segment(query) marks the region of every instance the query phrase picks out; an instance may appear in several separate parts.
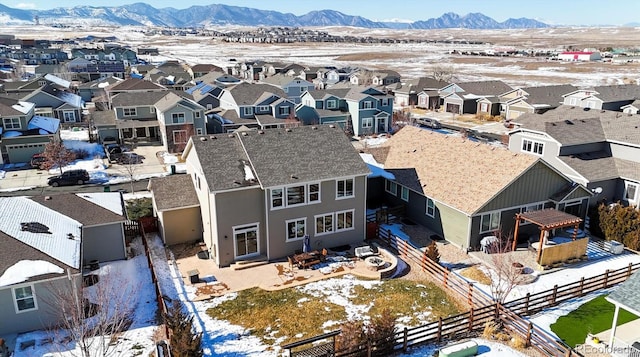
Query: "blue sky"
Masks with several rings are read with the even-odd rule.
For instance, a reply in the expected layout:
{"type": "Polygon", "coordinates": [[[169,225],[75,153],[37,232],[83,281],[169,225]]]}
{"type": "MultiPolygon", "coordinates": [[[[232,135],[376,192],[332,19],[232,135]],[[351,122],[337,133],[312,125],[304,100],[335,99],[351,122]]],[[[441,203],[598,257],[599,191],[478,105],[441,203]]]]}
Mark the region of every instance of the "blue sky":
{"type": "Polygon", "coordinates": [[[438,17],[446,12],[454,12],[462,15],[472,12],[481,12],[501,22],[511,17],[516,18],[522,17],[535,18],[550,24],[565,24],[588,25],[606,24],[617,25],[634,22],[640,22],[640,0],[531,0],[527,1],[499,0],[380,0],[261,0],[185,0],[181,1],[169,0],[68,0],[62,2],[47,0],[6,0],[2,3],[7,6],[28,9],[47,9],[60,6],[71,7],[79,5],[100,6],[115,6],[140,2],[145,2],[157,8],[171,7],[178,8],[185,8],[195,5],[224,4],[293,13],[299,15],[315,10],[328,9],[336,10],[351,15],[358,15],[374,20],[400,19],[415,20],[425,20],[432,17],[438,17]]]}

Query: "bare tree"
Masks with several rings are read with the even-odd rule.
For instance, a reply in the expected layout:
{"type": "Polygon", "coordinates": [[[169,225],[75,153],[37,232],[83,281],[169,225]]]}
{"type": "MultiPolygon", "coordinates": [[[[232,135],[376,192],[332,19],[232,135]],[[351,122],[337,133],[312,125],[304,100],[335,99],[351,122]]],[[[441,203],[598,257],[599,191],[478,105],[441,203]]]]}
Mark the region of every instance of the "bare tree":
{"type": "Polygon", "coordinates": [[[285,128],[292,128],[300,126],[301,124],[300,120],[296,117],[295,110],[291,111],[286,119],[284,119],[285,124],[284,125],[285,128]]]}
{"type": "Polygon", "coordinates": [[[44,161],[40,165],[41,168],[48,170],[54,167],[58,167],[62,175],[63,167],[75,160],[76,156],[74,152],[66,148],[61,141],[55,141],[53,140],[46,144],[44,152],[43,151],[44,161]]]}
{"type": "Polygon", "coordinates": [[[115,352],[113,348],[118,334],[128,329],[132,322],[132,313],[135,309],[135,299],[138,289],[122,276],[113,272],[100,275],[88,275],[94,278],[84,288],[78,286],[77,278],[70,275],[65,283],[51,284],[47,287],[51,296],[45,302],[51,309],[60,323],[49,331],[60,350],[68,350],[65,342],[74,342],[81,351],[73,356],[91,357],[96,356],[108,356],[115,352]]]}
{"type": "Polygon", "coordinates": [[[450,82],[456,78],[453,67],[451,66],[437,65],[433,67],[432,73],[432,77],[437,80],[441,81],[450,82]]]}
{"type": "Polygon", "coordinates": [[[490,263],[490,280],[491,278],[490,290],[494,301],[503,303],[514,288],[522,282],[524,266],[520,263],[511,250],[511,246],[513,237],[510,235],[505,235],[499,230],[494,232],[496,239],[488,245],[488,249],[491,254],[490,263]]]}

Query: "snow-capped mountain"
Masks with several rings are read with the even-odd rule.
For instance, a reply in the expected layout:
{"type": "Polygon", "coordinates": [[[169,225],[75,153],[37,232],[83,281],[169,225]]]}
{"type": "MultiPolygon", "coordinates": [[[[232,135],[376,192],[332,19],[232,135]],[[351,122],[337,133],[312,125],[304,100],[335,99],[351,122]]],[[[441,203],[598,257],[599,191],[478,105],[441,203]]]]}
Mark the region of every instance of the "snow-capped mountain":
{"type": "Polygon", "coordinates": [[[159,9],[144,3],[136,3],[128,5],[111,7],[107,6],[98,7],[90,6],[62,7],[49,10],[28,10],[14,9],[0,4],[0,17],[6,24],[33,22],[37,16],[41,24],[70,24],[134,25],[179,27],[193,27],[209,25],[280,26],[304,27],[309,26],[349,26],[369,28],[405,28],[426,29],[449,28],[467,28],[482,29],[548,27],[544,23],[531,19],[510,19],[501,23],[481,13],[474,13],[463,16],[453,13],[447,13],[438,18],[432,18],[425,21],[417,21],[412,23],[402,22],[373,21],[360,16],[349,15],[333,10],[324,10],[314,11],[299,16],[289,13],[234,6],[215,4],[203,6],[193,6],[186,9],[163,8],[159,9]]]}

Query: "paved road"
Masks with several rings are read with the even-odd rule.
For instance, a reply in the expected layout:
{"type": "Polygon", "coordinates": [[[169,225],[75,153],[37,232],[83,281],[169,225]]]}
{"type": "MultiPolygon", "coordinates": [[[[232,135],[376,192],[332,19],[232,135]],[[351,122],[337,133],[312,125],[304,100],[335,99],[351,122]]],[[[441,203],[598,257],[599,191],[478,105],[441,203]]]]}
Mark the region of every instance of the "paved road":
{"type": "MultiPolygon", "coordinates": [[[[49,186],[37,187],[31,189],[6,192],[0,192],[0,197],[17,196],[52,195],[73,192],[71,193],[94,192],[105,192],[105,188],[108,188],[112,192],[119,190],[123,190],[123,192],[131,192],[131,183],[128,182],[123,183],[106,185],[100,184],[92,184],[54,187],[49,186]]],[[[145,179],[134,182],[134,189],[136,193],[148,190],[147,189],[149,179],[145,179]]]]}

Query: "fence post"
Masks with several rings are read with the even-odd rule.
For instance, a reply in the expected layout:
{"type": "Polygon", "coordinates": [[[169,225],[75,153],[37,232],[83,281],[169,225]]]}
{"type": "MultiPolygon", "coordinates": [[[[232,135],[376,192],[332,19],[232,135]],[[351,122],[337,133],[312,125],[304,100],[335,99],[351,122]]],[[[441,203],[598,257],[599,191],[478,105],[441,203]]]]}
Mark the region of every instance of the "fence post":
{"type": "Polygon", "coordinates": [[[632,263],[629,263],[627,270],[627,279],[631,276],[632,270],[632,263]]]}
{"type": "Polygon", "coordinates": [[[437,342],[441,342],[442,332],[442,317],[439,317],[438,320],[438,325],[437,334],[436,338],[437,342]]]}
{"type": "Polygon", "coordinates": [[[474,314],[474,309],[475,308],[471,307],[469,317],[468,331],[471,332],[473,330],[474,314]]]}
{"type": "Polygon", "coordinates": [[[530,299],[530,293],[527,293],[526,296],[524,310],[524,314],[527,315],[528,315],[530,299]]]}
{"type": "Polygon", "coordinates": [[[603,284],[603,288],[606,288],[608,285],[608,280],[610,271],[608,268],[605,272],[605,275],[603,284]]]}
{"type": "Polygon", "coordinates": [[[408,328],[406,327],[404,327],[403,336],[403,351],[407,352],[408,342],[408,328]]]}
{"type": "Polygon", "coordinates": [[[526,339],[526,347],[529,347],[531,344],[531,334],[533,329],[533,325],[532,322],[529,322],[528,327],[526,339]]]}
{"type": "Polygon", "coordinates": [[[449,272],[448,268],[445,267],[445,270],[443,276],[443,284],[446,288],[448,285],[448,278],[449,272]]]}
{"type": "Polygon", "coordinates": [[[584,282],[585,278],[583,276],[580,281],[580,287],[579,294],[582,295],[584,290],[584,282]]]}
{"type": "Polygon", "coordinates": [[[551,300],[551,305],[555,305],[556,303],[557,293],[558,285],[556,284],[553,289],[551,300]]]}
{"type": "Polygon", "coordinates": [[[425,270],[425,267],[427,263],[426,261],[427,257],[426,250],[424,253],[423,251],[421,264],[422,272],[426,271],[425,270]]]}
{"type": "Polygon", "coordinates": [[[473,284],[474,283],[470,282],[468,284],[468,304],[472,306],[473,306],[473,284]]]}

